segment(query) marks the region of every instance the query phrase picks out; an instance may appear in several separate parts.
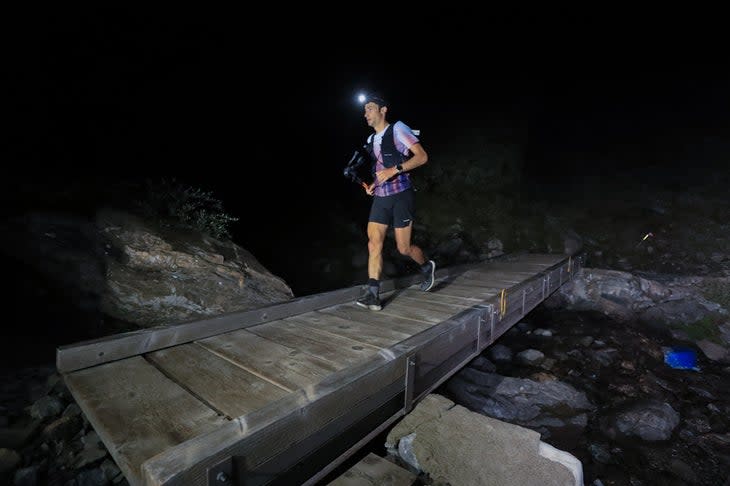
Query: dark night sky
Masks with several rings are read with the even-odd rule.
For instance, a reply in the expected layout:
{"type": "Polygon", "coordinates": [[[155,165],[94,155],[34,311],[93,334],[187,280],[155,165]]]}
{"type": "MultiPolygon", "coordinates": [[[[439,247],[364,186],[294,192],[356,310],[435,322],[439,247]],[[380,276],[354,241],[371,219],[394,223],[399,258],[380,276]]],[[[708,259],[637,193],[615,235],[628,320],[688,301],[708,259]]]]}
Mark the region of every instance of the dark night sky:
{"type": "Polygon", "coordinates": [[[681,12],[674,18],[622,13],[532,12],[528,15],[492,11],[478,12],[449,9],[411,14],[395,22],[382,13],[369,17],[331,12],[326,16],[307,9],[275,14],[217,10],[145,10],[128,8],[48,11],[3,18],[9,49],[3,66],[9,79],[5,169],[16,174],[9,181],[22,185],[47,180],[59,185],[80,181],[96,187],[110,180],[170,176],[217,193],[230,212],[264,228],[281,223],[277,206],[284,204],[292,221],[321,216],[321,198],[353,200],[353,188],[342,176],[343,165],[369,132],[354,96],[361,90],[377,89],[393,101],[395,116],[424,131],[424,146],[448,146],[447,127],[509,124],[516,120],[528,127],[527,176],[534,184],[554,184],[560,172],[571,172],[578,183],[581,176],[635,170],[637,163],[662,164],[676,172],[687,164],[681,135],[727,140],[728,119],[727,56],[715,56],[720,47],[712,11],[693,15],[681,12]],[[650,154],[643,158],[594,157],[621,149],[650,154]]]}
{"type": "Polygon", "coordinates": [[[255,165],[286,148],[315,153],[327,162],[348,153],[348,148],[368,132],[353,98],[360,89],[376,89],[388,93],[406,118],[424,121],[463,112],[487,114],[494,109],[520,103],[543,125],[555,125],[552,120],[590,122],[599,117],[606,123],[640,117],[653,124],[666,114],[709,109],[726,88],[727,75],[725,57],[713,58],[713,42],[695,42],[697,22],[663,27],[661,22],[628,30],[596,15],[577,18],[557,15],[553,18],[481,15],[483,22],[466,21],[468,13],[427,17],[415,40],[404,40],[406,29],[399,35],[363,21],[313,23],[306,19],[261,18],[221,11],[136,11],[129,8],[76,13],[69,11],[19,19],[6,62],[10,83],[9,100],[16,112],[13,134],[18,157],[33,157],[41,154],[82,161],[118,160],[137,161],[148,169],[177,167],[181,161],[216,160],[215,166],[255,165]],[[278,150],[259,146],[252,155],[249,141],[279,139],[278,150]]]}

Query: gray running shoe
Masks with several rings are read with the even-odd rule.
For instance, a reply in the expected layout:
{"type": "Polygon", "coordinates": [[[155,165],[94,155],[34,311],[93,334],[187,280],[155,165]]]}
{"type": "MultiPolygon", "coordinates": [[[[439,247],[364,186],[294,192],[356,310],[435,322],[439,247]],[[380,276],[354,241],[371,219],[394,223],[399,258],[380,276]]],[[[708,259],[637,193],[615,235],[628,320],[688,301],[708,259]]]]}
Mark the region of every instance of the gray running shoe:
{"type": "Polygon", "coordinates": [[[429,260],[425,265],[427,270],[422,270],[424,277],[424,281],[420,284],[420,289],[425,292],[431,290],[434,285],[435,281],[435,268],[436,266],[434,260],[429,260]]]}
{"type": "Polygon", "coordinates": [[[367,308],[374,311],[378,311],[382,309],[381,303],[379,297],[375,295],[369,291],[365,291],[364,295],[357,300],[356,304],[362,307],[367,308]]]}

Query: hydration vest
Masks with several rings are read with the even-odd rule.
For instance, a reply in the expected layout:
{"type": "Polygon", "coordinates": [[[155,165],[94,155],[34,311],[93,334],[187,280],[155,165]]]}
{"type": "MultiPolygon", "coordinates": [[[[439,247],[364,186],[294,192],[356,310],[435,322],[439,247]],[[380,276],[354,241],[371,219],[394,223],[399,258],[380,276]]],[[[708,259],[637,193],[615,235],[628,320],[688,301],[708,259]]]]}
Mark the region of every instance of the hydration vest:
{"type": "MultiPolygon", "coordinates": [[[[381,153],[384,166],[387,168],[393,167],[406,161],[409,157],[399,152],[396,148],[393,130],[394,124],[389,124],[384,133],[381,140],[381,153]]],[[[372,171],[374,175],[376,162],[378,161],[374,152],[374,142],[375,136],[373,135],[365,146],[365,148],[373,161],[374,161],[372,171]]]]}

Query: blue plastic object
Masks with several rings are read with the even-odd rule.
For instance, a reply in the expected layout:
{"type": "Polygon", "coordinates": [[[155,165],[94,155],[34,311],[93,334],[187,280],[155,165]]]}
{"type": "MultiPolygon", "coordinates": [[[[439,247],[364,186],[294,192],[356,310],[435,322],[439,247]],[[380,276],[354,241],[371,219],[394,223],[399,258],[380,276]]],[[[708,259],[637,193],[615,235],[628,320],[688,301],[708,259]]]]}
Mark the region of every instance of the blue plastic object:
{"type": "Polygon", "coordinates": [[[676,369],[689,369],[697,371],[700,369],[697,366],[697,359],[695,351],[689,348],[681,347],[673,347],[666,351],[665,352],[664,361],[669,366],[676,369]]]}

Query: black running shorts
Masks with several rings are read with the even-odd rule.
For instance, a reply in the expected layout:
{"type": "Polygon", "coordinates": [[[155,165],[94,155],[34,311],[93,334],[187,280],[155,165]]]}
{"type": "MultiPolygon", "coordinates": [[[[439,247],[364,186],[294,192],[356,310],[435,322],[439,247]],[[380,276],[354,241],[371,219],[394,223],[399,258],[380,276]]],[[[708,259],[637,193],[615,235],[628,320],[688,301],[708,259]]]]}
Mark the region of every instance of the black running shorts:
{"type": "Polygon", "coordinates": [[[414,193],[412,189],[408,189],[399,193],[381,197],[375,196],[372,205],[368,221],[384,224],[396,228],[404,228],[409,226],[413,220],[414,216],[414,193]]]}

